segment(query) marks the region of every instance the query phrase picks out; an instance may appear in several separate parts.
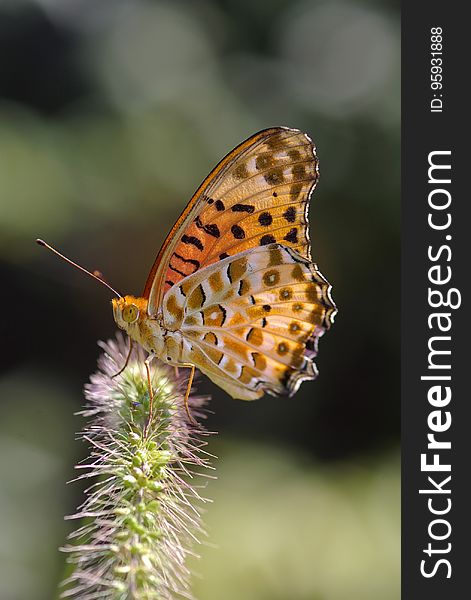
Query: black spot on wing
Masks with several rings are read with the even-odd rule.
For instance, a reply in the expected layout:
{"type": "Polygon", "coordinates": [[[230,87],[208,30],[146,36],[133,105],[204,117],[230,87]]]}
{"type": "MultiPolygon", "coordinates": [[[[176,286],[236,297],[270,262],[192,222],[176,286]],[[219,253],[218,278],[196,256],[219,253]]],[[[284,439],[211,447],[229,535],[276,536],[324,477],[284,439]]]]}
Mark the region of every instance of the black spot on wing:
{"type": "Polygon", "coordinates": [[[169,268],[176,273],[185,277],[188,275],[177,268],[175,267],[171,264],[169,264],[169,268]]]}
{"type": "Polygon", "coordinates": [[[222,314],[222,317],[221,326],[223,325],[226,319],[227,313],[225,307],[220,304],[218,304],[218,306],[222,314]]]}
{"type": "Polygon", "coordinates": [[[174,251],[174,256],[178,259],[186,263],[191,264],[195,266],[195,271],[199,269],[200,267],[200,263],[198,260],[194,259],[190,259],[186,258],[175,252],[174,251]]]}
{"type": "Polygon", "coordinates": [[[262,236],[260,240],[260,245],[266,245],[274,243],[276,243],[276,240],[274,236],[270,234],[269,234],[262,236]]]}
{"type": "Polygon", "coordinates": [[[298,243],[297,230],[297,228],[292,228],[288,233],[283,239],[289,242],[294,244],[298,243]]]}
{"type": "Polygon", "coordinates": [[[272,215],[268,212],[262,212],[258,218],[259,224],[262,226],[267,227],[271,225],[273,221],[272,215]]]}
{"type": "Polygon", "coordinates": [[[198,288],[199,287],[202,299],[201,306],[204,306],[205,303],[207,298],[203,288],[202,284],[199,284],[198,288]]]}
{"type": "Polygon", "coordinates": [[[212,236],[217,238],[220,237],[220,232],[218,226],[215,224],[206,224],[208,225],[203,224],[199,216],[194,221],[198,228],[203,230],[206,233],[212,236]]]}
{"type": "Polygon", "coordinates": [[[286,220],[288,222],[293,223],[296,219],[296,210],[294,206],[290,206],[283,214],[283,216],[286,220]]]}
{"type": "Polygon", "coordinates": [[[234,212],[245,212],[250,214],[254,212],[254,210],[255,210],[253,205],[243,204],[237,203],[230,208],[234,212]]]}
{"type": "Polygon", "coordinates": [[[181,239],[182,242],[186,244],[190,244],[195,246],[198,249],[202,251],[204,247],[203,244],[200,239],[194,236],[189,236],[185,234],[184,234],[181,239]]]}
{"type": "Polygon", "coordinates": [[[216,238],[220,238],[220,232],[217,225],[215,224],[210,224],[205,226],[204,230],[210,235],[216,238]]]}
{"type": "Polygon", "coordinates": [[[244,239],[245,237],[245,233],[241,226],[236,225],[232,225],[231,230],[232,233],[235,239],[244,239]]]}

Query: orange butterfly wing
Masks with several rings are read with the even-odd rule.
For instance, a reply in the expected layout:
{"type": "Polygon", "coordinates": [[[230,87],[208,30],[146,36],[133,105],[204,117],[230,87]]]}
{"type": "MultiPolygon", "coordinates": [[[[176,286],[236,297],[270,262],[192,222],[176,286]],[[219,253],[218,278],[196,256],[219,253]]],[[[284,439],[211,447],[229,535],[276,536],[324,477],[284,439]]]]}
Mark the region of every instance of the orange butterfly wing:
{"type": "Polygon", "coordinates": [[[246,250],[276,242],[295,249],[305,258],[310,259],[310,247],[308,227],[308,208],[310,196],[319,176],[317,159],[314,145],[308,136],[298,130],[279,127],[261,131],[240,144],[225,157],[202,183],[165,240],[157,256],[146,283],[143,296],[148,299],[148,313],[152,315],[157,312],[167,291],[185,277],[194,273],[199,269],[246,250]]]}

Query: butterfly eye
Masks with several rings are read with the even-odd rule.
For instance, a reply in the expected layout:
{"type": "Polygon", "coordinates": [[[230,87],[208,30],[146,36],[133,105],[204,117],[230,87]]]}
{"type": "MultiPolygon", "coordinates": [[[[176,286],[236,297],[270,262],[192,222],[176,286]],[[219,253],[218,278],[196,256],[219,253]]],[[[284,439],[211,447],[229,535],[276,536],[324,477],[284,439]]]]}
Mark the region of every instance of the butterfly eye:
{"type": "Polygon", "coordinates": [[[139,315],[139,310],[136,305],[132,304],[128,304],[123,308],[122,313],[122,319],[127,323],[133,323],[138,319],[139,315]]]}

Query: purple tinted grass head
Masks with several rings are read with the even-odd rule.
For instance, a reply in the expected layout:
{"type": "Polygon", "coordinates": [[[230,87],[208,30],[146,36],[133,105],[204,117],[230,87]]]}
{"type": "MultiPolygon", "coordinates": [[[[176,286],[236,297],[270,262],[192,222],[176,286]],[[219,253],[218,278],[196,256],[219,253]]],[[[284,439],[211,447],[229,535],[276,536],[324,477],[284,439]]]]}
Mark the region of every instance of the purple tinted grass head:
{"type": "MultiPolygon", "coordinates": [[[[86,406],[81,414],[88,420],[80,436],[90,447],[89,457],[76,467],[82,472],[78,479],[92,480],[84,501],[75,514],[67,518],[80,520],[80,526],[69,536],[70,544],[61,549],[69,554],[71,573],[63,583],[62,597],[89,600],[96,598],[147,600],[156,599],[191,598],[189,583],[191,574],[186,565],[186,560],[203,534],[200,509],[205,500],[200,494],[208,476],[203,472],[211,468],[209,455],[204,450],[208,433],[200,424],[193,424],[188,419],[183,402],[188,373],[185,368],[177,375],[174,369],[157,361],[150,363],[154,401],[153,419],[146,429],[149,399],[147,380],[144,364],[145,354],[141,349],[135,349],[127,367],[119,377],[113,377],[125,362],[129,347],[119,332],[116,339],[100,344],[103,351],[98,361],[98,369],[85,387],[86,406]]],[[[189,405],[192,415],[199,420],[205,417],[206,398],[190,395],[189,405]]]]}

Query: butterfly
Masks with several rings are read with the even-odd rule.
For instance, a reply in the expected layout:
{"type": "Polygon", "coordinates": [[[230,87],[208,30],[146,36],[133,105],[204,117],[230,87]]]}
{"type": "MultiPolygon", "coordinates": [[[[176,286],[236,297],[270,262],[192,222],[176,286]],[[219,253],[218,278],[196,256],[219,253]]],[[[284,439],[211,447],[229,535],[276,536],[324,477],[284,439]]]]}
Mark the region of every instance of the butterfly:
{"type": "MultiPolygon", "coordinates": [[[[176,367],[189,367],[191,371],[185,401],[186,406],[196,368],[235,399],[253,400],[267,393],[293,395],[304,380],[312,380],[318,375],[314,361],[318,340],[333,322],[336,308],[331,296],[331,287],[311,258],[308,215],[309,200],[319,177],[318,161],[314,145],[308,135],[296,129],[276,127],[257,132],[234,149],[221,161],[201,184],[163,243],[147,279],[142,296],[121,295],[111,301],[115,323],[150,354],[146,366],[153,357],[176,367]]],[[[151,394],[150,375],[148,369],[149,389],[151,394]]]]}

